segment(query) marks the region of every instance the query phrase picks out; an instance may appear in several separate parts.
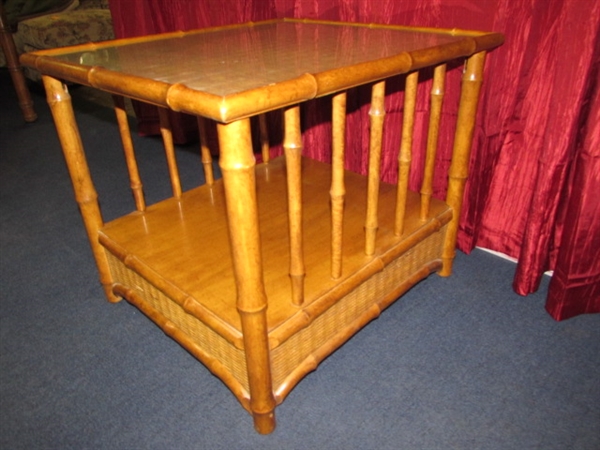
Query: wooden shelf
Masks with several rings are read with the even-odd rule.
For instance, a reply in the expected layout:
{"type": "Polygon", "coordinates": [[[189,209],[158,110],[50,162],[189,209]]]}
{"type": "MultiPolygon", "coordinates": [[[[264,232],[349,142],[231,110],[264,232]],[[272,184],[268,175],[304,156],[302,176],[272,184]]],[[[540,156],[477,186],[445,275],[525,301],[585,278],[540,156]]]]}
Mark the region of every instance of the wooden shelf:
{"type": "MultiPolygon", "coordinates": [[[[223,183],[218,181],[212,186],[204,185],[184,193],[180,199],[171,198],[151,206],[144,212],[134,212],[106,224],[100,232],[100,242],[122,261],[136,259],[136,267],[143,267],[142,272],[155,274],[160,278],[159,285],[167,284],[193,299],[215,317],[232,333],[229,338],[241,339],[241,322],[236,307],[236,289],[228,233],[223,183]]],[[[342,277],[335,281],[331,276],[330,234],[331,220],[328,189],[332,170],[329,165],[303,158],[302,165],[303,173],[305,252],[307,270],[305,282],[305,306],[309,305],[386,254],[402,247],[404,242],[421,229],[427,228],[432,221],[439,221],[438,229],[450,219],[450,210],[442,201],[433,200],[430,221],[421,222],[416,214],[407,218],[405,235],[396,238],[393,233],[396,187],[382,183],[380,193],[380,227],[377,234],[378,252],[373,257],[364,254],[364,223],[366,211],[366,178],[346,171],[347,184],[342,277]]],[[[256,173],[265,287],[269,302],[267,313],[268,327],[270,332],[297,316],[303,324],[302,309],[292,304],[290,293],[289,266],[289,240],[287,218],[285,159],[281,157],[256,167],[256,173]]],[[[412,192],[409,198],[409,211],[418,211],[419,197],[412,192]]]]}

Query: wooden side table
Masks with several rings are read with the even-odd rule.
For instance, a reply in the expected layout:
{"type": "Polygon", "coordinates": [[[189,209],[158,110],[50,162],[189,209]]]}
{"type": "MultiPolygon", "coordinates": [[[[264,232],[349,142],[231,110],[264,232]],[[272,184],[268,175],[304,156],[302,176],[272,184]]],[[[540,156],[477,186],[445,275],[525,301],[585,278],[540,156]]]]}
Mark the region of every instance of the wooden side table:
{"type": "Polygon", "coordinates": [[[269,434],[275,427],[274,410],[301,378],[409,288],[432,272],[450,275],[486,51],[503,43],[501,34],[301,20],[279,20],[122,40],[23,55],[22,62],[43,72],[49,101],[106,297],[111,301],[127,298],[221,378],[253,417],[257,431],[269,434]],[[136,207],[132,213],[104,224],[67,91],[60,80],[84,84],[113,93],[136,207]],[[123,96],[158,105],[174,196],[147,207],[123,106],[123,96]],[[202,133],[206,120],[217,121],[222,180],[213,179],[208,149],[201,147],[207,184],[182,193],[166,109],[197,115],[202,133]],[[432,198],[431,189],[447,62],[459,58],[466,60],[446,202],[432,198]],[[360,85],[371,85],[372,93],[368,177],[344,171],[346,91],[360,85]],[[385,106],[385,79],[407,73],[397,187],[378,181],[385,106]],[[420,193],[407,191],[415,102],[420,68],[434,67],[426,168],[420,193]],[[332,165],[302,158],[301,104],[323,95],[332,97],[332,165]],[[255,165],[249,119],[277,109],[283,110],[285,157],[269,160],[265,123],[261,119],[261,137],[266,163],[255,165]]]}

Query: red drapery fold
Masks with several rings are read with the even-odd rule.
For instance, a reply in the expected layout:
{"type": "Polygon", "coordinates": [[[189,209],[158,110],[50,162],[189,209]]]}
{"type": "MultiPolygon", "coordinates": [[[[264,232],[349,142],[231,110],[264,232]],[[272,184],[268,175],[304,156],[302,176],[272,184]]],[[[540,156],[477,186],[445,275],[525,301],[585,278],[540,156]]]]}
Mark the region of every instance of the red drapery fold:
{"type": "Polygon", "coordinates": [[[573,143],[576,149],[568,186],[569,191],[561,205],[565,215],[558,220],[564,225],[558,244],[554,275],[551,281],[546,308],[553,317],[564,319],[580,314],[599,312],[600,294],[600,257],[597,253],[600,249],[600,127],[600,39],[596,46],[596,60],[591,72],[589,92],[584,95],[585,99],[576,136],[573,143]],[[588,249],[590,258],[581,257],[580,249],[588,249]]]}
{"type": "MultiPolygon", "coordinates": [[[[519,258],[513,288],[523,296],[536,290],[544,270],[555,269],[548,296],[547,309],[557,321],[582,313],[600,312],[600,217],[598,196],[600,192],[600,106],[598,85],[600,52],[600,2],[571,0],[383,0],[368,2],[357,0],[261,0],[206,2],[197,0],[110,0],[116,36],[125,37],[282,17],[301,17],[337,20],[500,31],[506,35],[506,45],[494,51],[488,62],[469,178],[457,245],[468,253],[476,244],[519,258]]],[[[370,91],[358,88],[349,94],[347,169],[365,173],[367,161],[362,150],[368,146],[368,104],[370,91]]],[[[388,82],[387,129],[382,160],[382,178],[395,181],[400,127],[402,113],[403,77],[388,82]]],[[[305,150],[311,157],[329,159],[329,110],[329,102],[324,99],[309,103],[303,112],[305,150]]],[[[423,164],[420,150],[425,142],[428,87],[420,91],[417,108],[413,165],[423,164]]],[[[182,142],[198,137],[194,119],[184,115],[174,121],[173,135],[177,141],[182,142]]],[[[157,134],[159,129],[155,111],[136,106],[141,134],[157,134]]],[[[446,155],[451,149],[452,129],[444,129],[440,135],[442,164],[448,164],[446,155]]],[[[449,90],[444,102],[444,115],[456,115],[457,94],[449,90]]],[[[449,84],[458,81],[461,67],[449,71],[449,84]]],[[[444,196],[444,180],[438,180],[434,195],[444,196]]],[[[415,188],[420,180],[412,178],[410,187],[415,188]]]]}

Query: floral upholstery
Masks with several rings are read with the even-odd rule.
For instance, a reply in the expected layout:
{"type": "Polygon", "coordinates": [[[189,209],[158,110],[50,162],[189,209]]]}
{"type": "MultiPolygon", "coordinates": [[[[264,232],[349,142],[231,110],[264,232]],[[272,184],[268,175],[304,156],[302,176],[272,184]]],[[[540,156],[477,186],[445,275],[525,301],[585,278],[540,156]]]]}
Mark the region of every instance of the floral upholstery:
{"type": "Polygon", "coordinates": [[[109,5],[107,0],[80,0],[78,9],[109,9],[109,5]]]}
{"type": "Polygon", "coordinates": [[[15,40],[18,48],[22,48],[26,52],[34,50],[53,48],[95,41],[107,40],[114,37],[111,18],[109,10],[101,9],[78,9],[67,12],[42,16],[19,23],[15,40]]]}
{"type": "MultiPolygon", "coordinates": [[[[19,54],[37,50],[54,48],[91,42],[97,42],[114,38],[112,22],[107,0],[80,0],[77,7],[68,11],[38,16],[34,18],[24,20],[18,23],[17,31],[13,35],[17,50],[19,54]]],[[[35,80],[39,80],[40,76],[38,72],[32,69],[24,68],[26,77],[35,80]]]]}

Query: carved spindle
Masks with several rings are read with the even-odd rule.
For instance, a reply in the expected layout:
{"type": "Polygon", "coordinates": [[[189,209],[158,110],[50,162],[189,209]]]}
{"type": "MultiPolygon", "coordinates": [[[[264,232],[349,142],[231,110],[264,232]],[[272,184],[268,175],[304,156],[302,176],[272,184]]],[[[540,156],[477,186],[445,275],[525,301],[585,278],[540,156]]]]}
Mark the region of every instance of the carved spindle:
{"type": "Polygon", "coordinates": [[[264,164],[270,162],[270,149],[266,116],[265,114],[261,114],[257,117],[259,118],[259,125],[261,148],[261,152],[264,164]]]}
{"type": "Polygon", "coordinates": [[[180,179],[176,160],[174,144],[173,145],[172,131],[167,109],[160,107],[158,108],[161,133],[163,140],[170,178],[174,198],[180,198],[182,193],[180,179]]]}
{"type": "Polygon", "coordinates": [[[439,130],[443,100],[445,91],[446,64],[443,64],[435,67],[430,101],[431,107],[428,132],[424,176],[421,189],[421,205],[420,220],[425,221],[429,213],[430,202],[433,191],[433,179],[438,142],[439,130]]]}
{"type": "Polygon", "coordinates": [[[125,107],[125,102],[123,97],[118,95],[113,95],[114,107],[118,126],[130,180],[130,183],[137,211],[145,211],[145,202],[142,184],[135,155],[127,114],[125,107]]]}
{"type": "Polygon", "coordinates": [[[75,195],[83,220],[95,261],[99,270],[100,280],[103,286],[105,294],[110,302],[115,302],[121,300],[112,292],[113,282],[104,248],[98,242],[98,232],[103,225],[103,220],[100,209],[97,193],[92,180],[77,125],[75,119],[69,93],[60,81],[45,75],[42,77],[47,95],[47,99],[56,127],[58,135],[72,183],[75,195]]]}
{"type": "Polygon", "coordinates": [[[206,127],[206,119],[198,115],[197,120],[199,131],[200,143],[201,155],[201,159],[203,166],[206,184],[210,186],[214,185],[214,175],[212,165],[212,158],[210,150],[208,143],[206,127]]]}
{"type": "Polygon", "coordinates": [[[305,274],[303,250],[302,225],[302,206],[301,167],[302,139],[300,125],[300,106],[295,106],[284,109],[284,141],[283,145],[285,153],[287,173],[288,205],[290,244],[290,276],[292,284],[292,300],[295,305],[302,305],[304,298],[304,280],[305,274]]]}
{"type": "Polygon", "coordinates": [[[404,106],[401,145],[399,155],[399,162],[397,192],[396,212],[394,234],[398,236],[402,235],[404,228],[404,221],[406,210],[406,204],[410,167],[412,156],[412,149],[414,125],[414,119],[419,72],[412,72],[406,76],[406,80],[404,98],[404,106]]]}
{"type": "Polygon", "coordinates": [[[275,418],[274,413],[275,403],[273,392],[266,316],[267,300],[263,280],[263,273],[256,193],[255,164],[250,133],[250,119],[244,119],[228,124],[217,124],[219,144],[221,150],[220,165],[223,174],[231,247],[235,250],[232,254],[237,293],[237,308],[240,314],[247,365],[250,395],[250,407],[257,431],[264,434],[272,432],[275,427],[275,418]]]}
{"type": "Polygon", "coordinates": [[[367,214],[365,226],[366,237],[365,250],[366,255],[373,255],[375,251],[375,240],[378,227],[378,202],[380,175],[380,166],[382,145],[383,127],[385,115],[385,81],[381,81],[373,85],[372,90],[371,107],[369,111],[371,127],[370,132],[369,158],[368,181],[367,208],[367,214]]]}
{"type": "Polygon", "coordinates": [[[343,216],[345,192],[344,175],[345,143],[346,111],[346,91],[333,96],[332,107],[332,180],[330,193],[331,203],[331,215],[332,219],[331,228],[331,275],[334,280],[340,278],[342,271],[342,247],[343,225],[343,216]]]}
{"type": "Polygon", "coordinates": [[[443,267],[439,274],[446,277],[451,274],[456,244],[460,213],[462,205],[464,190],[468,174],[469,162],[478,104],[486,53],[480,52],[473,55],[467,60],[464,74],[463,74],[460,100],[454,141],[452,161],[449,171],[449,178],[446,202],[454,211],[454,215],[448,227],[442,255],[443,267]]]}

